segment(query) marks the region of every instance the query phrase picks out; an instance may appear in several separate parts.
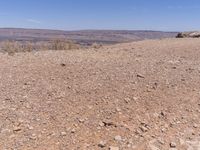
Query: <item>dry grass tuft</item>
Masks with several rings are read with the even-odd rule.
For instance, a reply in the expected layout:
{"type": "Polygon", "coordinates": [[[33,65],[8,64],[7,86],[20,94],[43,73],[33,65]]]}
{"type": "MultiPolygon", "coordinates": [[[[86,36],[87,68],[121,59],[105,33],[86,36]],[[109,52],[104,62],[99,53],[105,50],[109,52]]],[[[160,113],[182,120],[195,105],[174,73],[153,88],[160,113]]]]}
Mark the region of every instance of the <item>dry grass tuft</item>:
{"type": "Polygon", "coordinates": [[[95,43],[92,44],[91,47],[97,49],[102,48],[104,46],[101,44],[99,44],[95,42],[95,43]]]}
{"type": "Polygon", "coordinates": [[[80,45],[68,40],[64,39],[53,39],[52,41],[48,42],[40,42],[36,43],[32,42],[25,42],[9,41],[5,41],[0,43],[1,49],[1,51],[6,52],[10,55],[14,55],[15,53],[22,52],[30,52],[36,50],[34,51],[49,50],[64,50],[79,49],[80,47],[80,45]]]}
{"type": "Polygon", "coordinates": [[[21,47],[19,43],[20,42],[12,41],[6,41],[1,44],[2,46],[2,50],[6,52],[10,55],[14,55],[15,53],[20,51],[20,47],[21,47]]]}
{"type": "Polygon", "coordinates": [[[69,50],[74,49],[78,49],[81,47],[77,44],[76,44],[72,41],[71,41],[64,39],[55,39],[51,41],[51,49],[56,50],[69,50]]]}

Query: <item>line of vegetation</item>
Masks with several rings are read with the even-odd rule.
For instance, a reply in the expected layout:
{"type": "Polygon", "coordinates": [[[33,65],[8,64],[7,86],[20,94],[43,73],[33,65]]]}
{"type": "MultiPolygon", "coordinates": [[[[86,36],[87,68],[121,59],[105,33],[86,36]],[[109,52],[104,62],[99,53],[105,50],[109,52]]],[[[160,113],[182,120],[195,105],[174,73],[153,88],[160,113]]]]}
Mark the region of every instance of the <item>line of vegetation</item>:
{"type": "Polygon", "coordinates": [[[15,53],[22,52],[40,51],[43,50],[66,50],[79,49],[81,46],[78,44],[72,41],[64,39],[53,39],[53,40],[46,42],[27,42],[9,41],[4,41],[0,43],[1,51],[4,52],[8,53],[10,55],[14,55],[15,53]]]}

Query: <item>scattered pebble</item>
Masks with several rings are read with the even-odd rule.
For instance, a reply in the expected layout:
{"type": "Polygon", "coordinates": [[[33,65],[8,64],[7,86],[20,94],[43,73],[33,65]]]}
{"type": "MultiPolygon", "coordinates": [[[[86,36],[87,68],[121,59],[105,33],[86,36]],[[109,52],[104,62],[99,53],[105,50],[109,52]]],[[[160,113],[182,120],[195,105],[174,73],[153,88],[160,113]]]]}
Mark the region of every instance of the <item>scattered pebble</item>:
{"type": "Polygon", "coordinates": [[[67,65],[63,63],[59,64],[63,67],[65,67],[67,65]]]}
{"type": "Polygon", "coordinates": [[[141,132],[147,132],[148,130],[149,129],[143,126],[142,126],[139,128],[143,131],[141,132]]]}
{"type": "Polygon", "coordinates": [[[110,150],[119,150],[119,147],[110,146],[109,149],[110,150]]]}
{"type": "Polygon", "coordinates": [[[124,99],[126,103],[130,103],[131,99],[130,98],[126,98],[124,99]]]}
{"type": "Polygon", "coordinates": [[[140,74],[137,74],[137,77],[140,78],[146,78],[142,75],[140,74]]]}
{"type": "Polygon", "coordinates": [[[38,139],[37,138],[36,134],[32,134],[30,138],[30,139],[34,140],[38,139]]]}
{"type": "Polygon", "coordinates": [[[161,138],[160,139],[159,137],[158,142],[163,145],[165,144],[165,141],[161,138]]]}
{"type": "Polygon", "coordinates": [[[13,131],[18,132],[22,130],[20,127],[14,127],[13,131]]]}
{"type": "Polygon", "coordinates": [[[105,147],[106,147],[107,142],[105,141],[100,141],[100,144],[99,142],[98,147],[104,148],[105,147]]]}
{"type": "Polygon", "coordinates": [[[76,131],[77,130],[73,129],[72,128],[71,133],[75,133],[76,131]]]}
{"type": "Polygon", "coordinates": [[[104,127],[102,126],[106,125],[102,122],[100,122],[99,125],[100,127],[104,127]]]}
{"type": "Polygon", "coordinates": [[[198,125],[196,124],[193,125],[194,128],[198,128],[198,125]]]}
{"type": "Polygon", "coordinates": [[[175,142],[171,142],[170,145],[171,148],[176,148],[176,143],[175,142]]]}
{"type": "Polygon", "coordinates": [[[85,119],[78,118],[80,119],[77,120],[81,123],[84,123],[85,119]]]}
{"type": "Polygon", "coordinates": [[[61,132],[62,137],[63,136],[66,136],[68,134],[65,132],[61,132]]]}
{"type": "Polygon", "coordinates": [[[165,117],[166,116],[166,112],[162,111],[161,110],[161,114],[160,112],[161,116],[165,117]]]}
{"type": "Polygon", "coordinates": [[[115,140],[119,142],[122,141],[122,137],[118,135],[114,137],[115,140]]]}

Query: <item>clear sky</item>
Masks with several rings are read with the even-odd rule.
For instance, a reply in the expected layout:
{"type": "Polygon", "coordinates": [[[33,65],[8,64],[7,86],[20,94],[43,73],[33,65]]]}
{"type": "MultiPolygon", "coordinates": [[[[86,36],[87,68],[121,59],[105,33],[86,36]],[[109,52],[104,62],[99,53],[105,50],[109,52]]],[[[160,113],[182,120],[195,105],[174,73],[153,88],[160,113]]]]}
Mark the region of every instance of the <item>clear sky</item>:
{"type": "Polygon", "coordinates": [[[115,29],[144,30],[160,30],[171,31],[194,30],[200,30],[200,0],[0,0],[0,27],[9,27],[32,28],[64,29],[65,30],[94,29],[115,29]]]}

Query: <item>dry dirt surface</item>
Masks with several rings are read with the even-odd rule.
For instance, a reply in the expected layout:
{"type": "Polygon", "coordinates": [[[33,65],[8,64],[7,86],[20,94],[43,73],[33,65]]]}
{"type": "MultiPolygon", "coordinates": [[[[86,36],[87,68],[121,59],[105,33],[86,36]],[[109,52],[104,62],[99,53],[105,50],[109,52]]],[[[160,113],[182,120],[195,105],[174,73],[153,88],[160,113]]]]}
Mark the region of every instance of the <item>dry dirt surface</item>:
{"type": "Polygon", "coordinates": [[[200,144],[200,39],[166,39],[162,40],[152,40],[107,46],[97,49],[62,51],[47,51],[27,53],[19,53],[13,56],[9,56],[6,54],[0,54],[0,149],[3,150],[113,150],[200,150],[200,144]]]}

